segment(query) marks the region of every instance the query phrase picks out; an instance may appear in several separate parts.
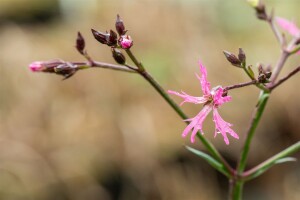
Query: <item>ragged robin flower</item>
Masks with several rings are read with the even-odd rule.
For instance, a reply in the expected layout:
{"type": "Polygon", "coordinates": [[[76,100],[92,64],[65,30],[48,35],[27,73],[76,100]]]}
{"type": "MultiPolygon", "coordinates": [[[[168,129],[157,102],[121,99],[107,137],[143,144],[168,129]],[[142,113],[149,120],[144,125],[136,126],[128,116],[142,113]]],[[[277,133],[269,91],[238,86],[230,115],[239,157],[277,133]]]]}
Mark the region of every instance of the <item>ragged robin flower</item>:
{"type": "Polygon", "coordinates": [[[300,30],[297,25],[293,22],[286,19],[280,17],[276,17],[276,20],[279,26],[283,29],[289,32],[289,34],[290,34],[295,37],[300,37],[300,30]]]}
{"type": "MultiPolygon", "coordinates": [[[[279,26],[284,30],[285,30],[291,35],[295,38],[297,39],[296,45],[300,43],[300,28],[292,21],[290,21],[284,18],[278,17],[276,17],[276,20],[279,26]]],[[[298,56],[300,53],[300,51],[297,51],[298,56]]]]}
{"type": "Polygon", "coordinates": [[[182,91],[181,93],[169,90],[168,93],[176,95],[183,98],[183,102],[179,105],[181,105],[187,102],[197,104],[204,104],[203,109],[193,118],[185,120],[190,122],[188,126],[184,130],[182,134],[183,137],[186,137],[190,131],[192,131],[191,138],[191,142],[194,143],[197,132],[199,131],[204,134],[202,129],[203,123],[205,119],[212,110],[213,112],[213,120],[215,124],[215,138],[219,132],[223,136],[224,140],[227,145],[229,144],[229,140],[226,133],[229,133],[233,138],[240,139],[236,132],[231,129],[232,124],[229,123],[223,120],[217,110],[221,105],[227,102],[231,101],[231,97],[223,94],[225,92],[222,87],[218,86],[214,88],[210,89],[210,84],[207,80],[207,72],[205,67],[199,62],[201,72],[202,76],[200,77],[196,73],[196,76],[200,82],[203,94],[203,96],[199,97],[191,96],[182,91]]]}

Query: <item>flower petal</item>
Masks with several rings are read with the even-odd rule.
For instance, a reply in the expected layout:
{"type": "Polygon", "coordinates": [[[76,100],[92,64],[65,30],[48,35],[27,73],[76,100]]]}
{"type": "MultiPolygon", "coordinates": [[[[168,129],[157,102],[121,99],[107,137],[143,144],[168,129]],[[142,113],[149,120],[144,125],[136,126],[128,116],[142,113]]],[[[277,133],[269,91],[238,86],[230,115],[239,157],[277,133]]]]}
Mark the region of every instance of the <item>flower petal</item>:
{"type": "Polygon", "coordinates": [[[286,19],[278,17],[276,17],[276,20],[279,26],[283,29],[289,32],[292,36],[296,37],[299,36],[300,32],[300,30],[295,23],[286,19]]]}
{"type": "Polygon", "coordinates": [[[226,144],[228,145],[229,143],[229,141],[226,133],[228,133],[233,137],[237,139],[239,139],[239,137],[235,131],[233,131],[230,127],[233,125],[223,120],[219,114],[216,107],[215,109],[214,107],[213,112],[213,120],[215,123],[215,135],[216,137],[217,133],[221,133],[223,137],[226,144]]]}
{"type": "Polygon", "coordinates": [[[191,142],[193,143],[195,142],[195,138],[198,131],[200,130],[200,131],[203,135],[202,126],[202,125],[205,119],[209,113],[210,113],[212,109],[212,105],[205,105],[202,110],[192,119],[191,120],[190,124],[185,128],[182,134],[182,137],[186,137],[189,132],[193,129],[191,136],[191,142]]]}
{"type": "Polygon", "coordinates": [[[207,96],[210,95],[210,84],[207,79],[207,71],[204,65],[203,66],[200,60],[199,63],[201,75],[201,79],[197,73],[196,76],[200,81],[201,86],[203,94],[207,96]]]}
{"type": "Polygon", "coordinates": [[[219,106],[227,102],[231,101],[231,96],[226,96],[224,97],[222,96],[224,91],[222,87],[219,87],[215,92],[213,99],[214,100],[214,104],[215,106],[219,106]]]}
{"type": "Polygon", "coordinates": [[[205,103],[207,102],[207,98],[203,97],[197,97],[191,96],[182,91],[181,93],[175,92],[177,91],[168,90],[168,91],[169,94],[173,94],[178,96],[184,99],[183,102],[180,103],[180,105],[182,105],[187,102],[197,104],[205,103]]]}

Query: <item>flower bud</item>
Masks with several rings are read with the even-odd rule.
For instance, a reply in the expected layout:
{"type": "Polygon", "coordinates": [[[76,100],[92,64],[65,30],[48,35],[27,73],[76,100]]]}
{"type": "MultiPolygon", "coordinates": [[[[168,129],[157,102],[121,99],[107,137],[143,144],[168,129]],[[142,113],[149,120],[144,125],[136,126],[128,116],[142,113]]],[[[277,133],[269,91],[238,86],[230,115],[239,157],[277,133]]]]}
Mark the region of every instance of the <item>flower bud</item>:
{"type": "Polygon", "coordinates": [[[258,64],[258,71],[259,75],[264,74],[264,70],[262,64],[258,64]]]}
{"type": "Polygon", "coordinates": [[[78,69],[76,65],[59,60],[54,60],[56,61],[36,61],[30,64],[29,67],[31,71],[36,72],[42,72],[53,73],[64,76],[65,77],[64,79],[68,78],[75,74],[75,73],[78,69]]]}
{"type": "Polygon", "coordinates": [[[103,44],[107,44],[108,42],[108,37],[111,36],[107,33],[104,33],[97,31],[93,29],[91,29],[93,35],[96,40],[103,44]]]}
{"type": "Polygon", "coordinates": [[[266,11],[265,6],[260,0],[258,4],[255,8],[256,12],[256,14],[257,18],[263,20],[268,20],[268,17],[266,11]]]}
{"type": "Polygon", "coordinates": [[[126,59],[125,57],[120,50],[115,48],[111,48],[112,52],[112,55],[116,62],[123,65],[124,64],[126,63],[126,59]]]}
{"type": "Polygon", "coordinates": [[[243,65],[245,65],[246,60],[246,56],[242,48],[239,48],[239,51],[238,58],[243,65]]]}
{"type": "Polygon", "coordinates": [[[41,61],[36,61],[32,63],[29,65],[30,70],[34,72],[39,72],[43,70],[44,69],[43,62],[41,61]]]}
{"type": "Polygon", "coordinates": [[[84,51],[85,45],[85,41],[80,32],[79,31],[77,36],[76,43],[76,48],[80,54],[84,54],[83,49],[84,51]]]}
{"type": "Polygon", "coordinates": [[[259,73],[258,77],[258,81],[261,83],[268,83],[269,81],[270,76],[271,78],[272,72],[270,70],[270,66],[266,67],[268,68],[266,69],[265,70],[262,64],[258,64],[258,73],[259,73]]]}
{"type": "Polygon", "coordinates": [[[224,54],[226,58],[232,65],[237,67],[241,67],[241,61],[233,54],[227,51],[223,51],[224,54]]]}
{"type": "Polygon", "coordinates": [[[54,68],[54,70],[56,74],[64,76],[64,80],[68,78],[69,78],[74,75],[77,70],[77,67],[74,65],[70,63],[63,63],[65,64],[58,65],[58,66],[54,68]]]}
{"type": "Polygon", "coordinates": [[[272,73],[271,71],[267,71],[265,74],[267,79],[269,79],[271,77],[272,73]]]}
{"type": "Polygon", "coordinates": [[[126,32],[125,27],[123,21],[118,14],[117,17],[115,25],[117,31],[120,36],[125,34],[127,31],[126,32]]]}
{"type": "Polygon", "coordinates": [[[129,35],[122,35],[119,39],[119,43],[121,47],[121,48],[126,49],[128,49],[132,47],[133,43],[133,41],[129,35]]]}
{"type": "Polygon", "coordinates": [[[112,30],[110,30],[110,33],[107,40],[107,45],[110,46],[116,46],[117,44],[117,40],[118,42],[117,37],[117,33],[116,33],[112,30]]]}

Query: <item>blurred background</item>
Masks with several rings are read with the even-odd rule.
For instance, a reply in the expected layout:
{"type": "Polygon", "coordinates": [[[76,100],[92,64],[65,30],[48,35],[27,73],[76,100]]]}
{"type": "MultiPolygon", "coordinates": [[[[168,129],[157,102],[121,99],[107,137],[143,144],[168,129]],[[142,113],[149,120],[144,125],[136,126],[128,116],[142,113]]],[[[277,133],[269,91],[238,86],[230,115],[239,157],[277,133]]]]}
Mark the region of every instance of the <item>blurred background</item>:
{"type": "MultiPolygon", "coordinates": [[[[226,50],[236,53],[241,46],[246,51],[248,64],[255,66],[258,62],[274,65],[280,53],[279,46],[267,24],[256,19],[253,9],[243,0],[141,0],[0,0],[0,191],[0,199],[7,200],[30,199],[35,200],[133,200],[226,199],[228,184],[226,179],[215,171],[204,161],[188,152],[183,145],[190,145],[198,149],[204,150],[200,142],[191,145],[188,137],[182,140],[181,133],[186,125],[148,83],[136,75],[102,69],[83,70],[64,82],[57,75],[29,72],[28,63],[38,60],[62,59],[68,61],[84,61],[74,48],[77,31],[81,31],[86,40],[88,53],[96,60],[114,64],[109,48],[96,42],[90,32],[90,28],[102,31],[114,28],[116,14],[120,14],[134,41],[133,51],[165,89],[182,90],[197,97],[201,95],[200,87],[194,73],[199,71],[197,62],[200,58],[208,70],[208,78],[213,86],[220,85],[225,86],[248,81],[248,77],[239,69],[229,65],[221,50],[226,50]]],[[[300,93],[297,87],[299,80],[298,74],[273,93],[254,139],[249,157],[248,168],[254,166],[299,140],[300,93]]],[[[214,127],[210,115],[204,125],[205,137],[212,141],[234,167],[238,158],[259,92],[254,86],[229,92],[234,99],[219,110],[225,120],[234,124],[234,129],[240,136],[240,140],[230,139],[230,146],[226,145],[220,135],[213,139],[214,127]]],[[[244,190],[244,199],[300,199],[300,162],[277,165],[260,177],[247,183],[244,190]]],[[[299,2],[295,0],[265,0],[268,10],[274,8],[277,15],[291,19],[300,25],[299,2]]],[[[300,56],[292,56],[280,76],[286,74],[299,64],[300,56]]],[[[187,104],[182,107],[190,116],[196,115],[202,107],[192,104],[187,104]]],[[[174,97],[175,101],[180,102],[180,98],[174,97]]],[[[300,158],[299,152],[295,157],[300,158]]]]}

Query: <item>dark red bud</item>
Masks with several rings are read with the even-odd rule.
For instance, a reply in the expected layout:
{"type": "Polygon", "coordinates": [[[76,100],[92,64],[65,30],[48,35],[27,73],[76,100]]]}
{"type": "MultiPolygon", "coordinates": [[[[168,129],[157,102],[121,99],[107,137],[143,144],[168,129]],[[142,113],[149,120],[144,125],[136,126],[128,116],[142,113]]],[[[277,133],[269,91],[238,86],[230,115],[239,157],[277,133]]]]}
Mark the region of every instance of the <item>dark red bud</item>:
{"type": "Polygon", "coordinates": [[[108,39],[106,39],[110,36],[109,35],[108,33],[104,33],[97,31],[93,29],[91,29],[93,35],[96,40],[103,44],[107,44],[108,43],[108,39]]]}
{"type": "Polygon", "coordinates": [[[110,30],[110,33],[108,39],[107,45],[110,46],[116,46],[118,41],[118,38],[117,33],[112,30],[110,30]]]}
{"type": "Polygon", "coordinates": [[[123,21],[118,14],[117,17],[115,25],[117,31],[120,36],[125,34],[126,32],[125,27],[123,21]]]}
{"type": "Polygon", "coordinates": [[[223,51],[224,54],[226,58],[232,65],[237,67],[241,67],[241,61],[233,54],[227,51],[223,51]]]}
{"type": "Polygon", "coordinates": [[[84,51],[85,45],[85,41],[83,37],[79,31],[77,36],[76,43],[76,49],[80,52],[78,53],[84,54],[83,49],[84,51]]]}
{"type": "Polygon", "coordinates": [[[265,5],[260,1],[258,6],[255,8],[256,12],[256,15],[258,19],[264,20],[268,20],[268,17],[266,12],[265,5]]]}
{"type": "Polygon", "coordinates": [[[125,57],[119,49],[114,48],[110,49],[112,50],[112,53],[113,57],[117,63],[122,64],[122,65],[126,63],[126,59],[125,57]]]}
{"type": "Polygon", "coordinates": [[[63,80],[67,79],[74,75],[77,70],[78,70],[76,66],[69,63],[66,63],[59,65],[53,69],[56,74],[64,76],[64,79],[63,80]]]}

